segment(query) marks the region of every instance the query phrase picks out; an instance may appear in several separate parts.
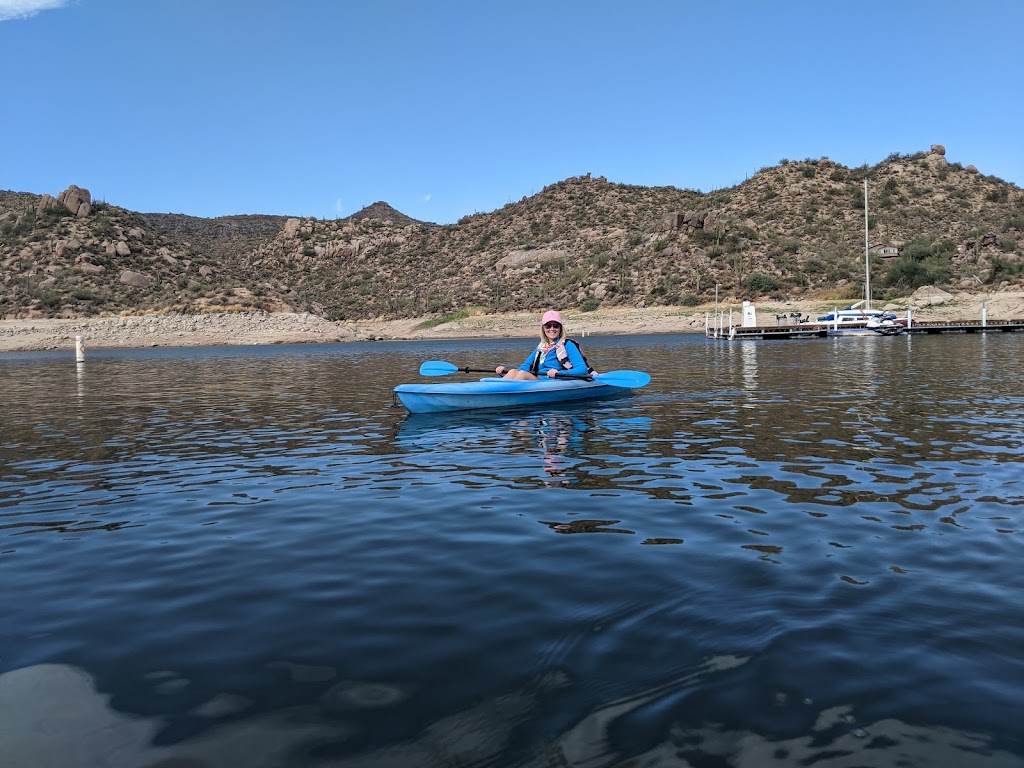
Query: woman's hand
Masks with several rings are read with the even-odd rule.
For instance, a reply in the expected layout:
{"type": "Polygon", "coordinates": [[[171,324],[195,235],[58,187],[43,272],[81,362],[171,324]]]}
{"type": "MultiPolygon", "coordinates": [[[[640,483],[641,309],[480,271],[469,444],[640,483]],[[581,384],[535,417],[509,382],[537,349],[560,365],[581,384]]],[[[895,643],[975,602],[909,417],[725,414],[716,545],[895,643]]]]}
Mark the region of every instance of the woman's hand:
{"type": "Polygon", "coordinates": [[[495,369],[495,373],[500,376],[504,375],[506,368],[503,366],[498,365],[495,369]]]}
{"type": "Polygon", "coordinates": [[[550,378],[555,378],[557,374],[557,369],[552,368],[547,371],[547,376],[550,378]]]}

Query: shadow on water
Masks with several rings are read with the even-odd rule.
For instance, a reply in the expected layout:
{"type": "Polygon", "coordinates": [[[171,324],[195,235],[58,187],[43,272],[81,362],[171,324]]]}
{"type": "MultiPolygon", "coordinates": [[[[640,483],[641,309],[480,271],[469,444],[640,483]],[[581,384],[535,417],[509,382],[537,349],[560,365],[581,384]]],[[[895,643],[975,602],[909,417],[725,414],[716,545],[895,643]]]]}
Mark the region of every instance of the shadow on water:
{"type": "MultiPolygon", "coordinates": [[[[710,764],[771,766],[860,764],[873,753],[872,765],[973,766],[999,768],[1021,764],[1013,754],[996,749],[985,735],[961,729],[921,726],[890,719],[860,722],[853,707],[839,705],[822,710],[809,700],[793,702],[777,697],[775,708],[802,710],[801,718],[813,723],[808,735],[787,738],[740,729],[707,719],[698,726],[672,721],[673,704],[701,686],[714,686],[750,659],[721,655],[655,687],[607,702],[559,728],[550,701],[568,682],[558,672],[541,675],[523,687],[483,698],[469,709],[434,720],[413,739],[370,749],[359,756],[345,756],[362,738],[360,719],[399,709],[411,693],[386,685],[335,681],[335,670],[282,663],[275,665],[291,674],[293,684],[323,690],[316,703],[245,715],[253,702],[226,693],[194,707],[189,716],[204,725],[192,736],[167,743],[168,722],[159,717],[127,716],[114,708],[87,673],[67,665],[47,664],[0,674],[0,708],[7,716],[0,725],[6,767],[17,768],[66,765],[74,753],[76,766],[101,766],[227,768],[243,764],[250,768],[297,765],[343,768],[433,768],[501,765],[510,768],[538,768],[556,766],[682,766],[710,764]]],[[[168,673],[158,684],[188,683],[168,673]]]]}

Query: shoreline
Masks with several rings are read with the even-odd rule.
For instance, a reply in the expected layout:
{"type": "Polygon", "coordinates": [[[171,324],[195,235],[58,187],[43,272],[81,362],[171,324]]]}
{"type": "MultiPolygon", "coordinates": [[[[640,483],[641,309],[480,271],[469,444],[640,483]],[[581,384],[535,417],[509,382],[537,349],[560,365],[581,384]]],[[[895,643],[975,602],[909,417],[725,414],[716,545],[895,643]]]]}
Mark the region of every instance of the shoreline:
{"type": "MultiPolygon", "coordinates": [[[[480,338],[534,338],[540,311],[479,315],[424,328],[417,327],[430,318],[389,320],[331,321],[309,313],[251,313],[155,314],[68,319],[38,318],[0,321],[0,353],[63,350],[74,354],[76,336],[82,336],[86,349],[255,345],[400,340],[450,340],[480,338]]],[[[657,307],[617,307],[592,311],[562,310],[568,335],[579,339],[592,335],[625,335],[659,333],[704,333],[706,316],[714,307],[657,307]]],[[[907,299],[883,305],[885,309],[903,316],[909,306],[916,320],[979,321],[984,307],[989,320],[1019,320],[1024,318],[1024,291],[1002,291],[990,293],[952,293],[924,287],[907,299]]],[[[766,300],[756,304],[758,325],[777,325],[776,315],[800,312],[813,317],[851,303],[847,301],[793,300],[777,302],[766,300]]],[[[735,324],[740,322],[740,303],[719,304],[720,311],[732,311],[735,324]]]]}

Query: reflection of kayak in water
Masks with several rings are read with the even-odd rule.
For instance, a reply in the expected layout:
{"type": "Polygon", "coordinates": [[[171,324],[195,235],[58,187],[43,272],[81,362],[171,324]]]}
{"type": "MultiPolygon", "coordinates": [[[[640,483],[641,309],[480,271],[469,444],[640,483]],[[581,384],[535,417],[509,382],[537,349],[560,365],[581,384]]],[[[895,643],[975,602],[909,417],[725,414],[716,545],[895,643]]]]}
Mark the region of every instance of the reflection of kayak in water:
{"type": "Polygon", "coordinates": [[[495,377],[490,377],[471,382],[408,384],[398,385],[394,391],[396,399],[411,413],[433,413],[488,408],[528,407],[616,397],[630,394],[633,388],[645,386],[651,378],[645,373],[630,371],[613,371],[606,374],[595,374],[591,379],[560,377],[526,381],[495,377]]]}
{"type": "Polygon", "coordinates": [[[396,423],[393,447],[409,454],[408,462],[417,461],[416,455],[428,456],[430,461],[448,461],[457,454],[459,467],[489,473],[496,471],[505,477],[512,466],[518,472],[524,469],[523,457],[536,457],[539,478],[548,486],[566,486],[580,481],[577,469],[580,465],[591,466],[588,444],[600,453],[609,440],[621,445],[643,445],[652,424],[650,417],[625,415],[633,410],[618,400],[604,405],[584,401],[540,409],[534,413],[519,411],[496,412],[480,410],[451,413],[411,414],[396,423]]]}
{"type": "Polygon", "coordinates": [[[649,432],[652,422],[649,417],[610,415],[623,412],[617,405],[599,407],[583,401],[532,413],[512,411],[500,414],[479,410],[451,413],[410,414],[396,425],[395,444],[399,449],[441,451],[503,447],[509,445],[509,438],[525,441],[546,455],[551,453],[577,455],[585,435],[597,435],[619,439],[640,438],[649,432]]]}

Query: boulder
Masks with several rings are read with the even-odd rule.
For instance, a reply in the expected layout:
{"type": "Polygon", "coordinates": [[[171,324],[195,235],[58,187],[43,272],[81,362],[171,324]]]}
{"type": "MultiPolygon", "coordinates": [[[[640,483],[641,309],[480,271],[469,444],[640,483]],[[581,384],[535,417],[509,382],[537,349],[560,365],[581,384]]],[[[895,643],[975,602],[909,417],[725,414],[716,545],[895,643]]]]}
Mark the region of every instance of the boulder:
{"type": "Polygon", "coordinates": [[[679,212],[671,212],[664,215],[660,221],[654,227],[654,232],[665,232],[678,230],[683,224],[683,214],[679,212]]]}
{"type": "Polygon", "coordinates": [[[121,272],[119,279],[121,283],[134,287],[141,288],[146,288],[152,283],[151,278],[141,273],[126,269],[121,272]]]}
{"type": "Polygon", "coordinates": [[[683,224],[693,230],[699,229],[703,228],[706,212],[686,212],[683,216],[683,224]]]}
{"type": "Polygon", "coordinates": [[[117,243],[114,250],[115,250],[116,255],[123,257],[129,256],[132,252],[130,248],[125,241],[122,240],[117,243]]]}
{"type": "Polygon", "coordinates": [[[61,204],[55,198],[48,194],[43,194],[39,202],[36,207],[36,214],[40,215],[47,210],[54,208],[59,208],[61,204]]]}
{"type": "Polygon", "coordinates": [[[917,308],[945,303],[955,298],[948,292],[934,286],[922,286],[915,291],[909,298],[912,305],[918,307],[917,308]]]}

